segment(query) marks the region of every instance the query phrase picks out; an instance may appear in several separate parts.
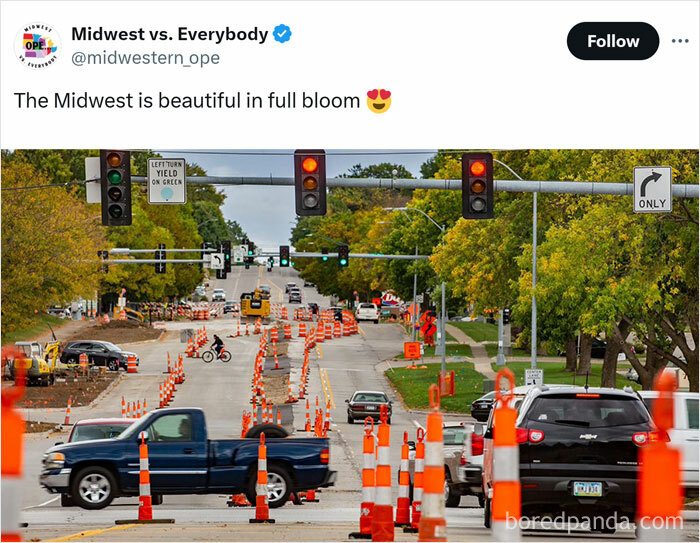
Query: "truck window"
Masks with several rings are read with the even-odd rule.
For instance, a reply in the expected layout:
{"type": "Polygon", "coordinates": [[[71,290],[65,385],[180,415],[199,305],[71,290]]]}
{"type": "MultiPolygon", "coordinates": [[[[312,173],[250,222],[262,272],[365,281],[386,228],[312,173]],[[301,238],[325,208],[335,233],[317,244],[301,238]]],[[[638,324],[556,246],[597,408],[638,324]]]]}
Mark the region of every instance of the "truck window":
{"type": "Polygon", "coordinates": [[[187,442],[192,441],[192,424],[191,415],[187,414],[173,414],[160,417],[152,423],[148,430],[149,441],[156,442],[187,442]]]}
{"type": "Polygon", "coordinates": [[[688,428],[696,430],[699,428],[699,399],[686,399],[686,405],[688,420],[688,428]]]}

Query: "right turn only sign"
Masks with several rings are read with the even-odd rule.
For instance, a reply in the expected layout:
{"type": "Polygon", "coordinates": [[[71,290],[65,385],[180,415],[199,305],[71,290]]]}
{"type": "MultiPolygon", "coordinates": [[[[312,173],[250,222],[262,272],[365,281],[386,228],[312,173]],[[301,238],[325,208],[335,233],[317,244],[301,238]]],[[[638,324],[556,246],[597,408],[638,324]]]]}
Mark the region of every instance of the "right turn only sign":
{"type": "Polygon", "coordinates": [[[662,167],[634,167],[634,213],[664,213],[672,211],[672,198],[671,194],[672,178],[672,167],[660,166],[662,167]]]}

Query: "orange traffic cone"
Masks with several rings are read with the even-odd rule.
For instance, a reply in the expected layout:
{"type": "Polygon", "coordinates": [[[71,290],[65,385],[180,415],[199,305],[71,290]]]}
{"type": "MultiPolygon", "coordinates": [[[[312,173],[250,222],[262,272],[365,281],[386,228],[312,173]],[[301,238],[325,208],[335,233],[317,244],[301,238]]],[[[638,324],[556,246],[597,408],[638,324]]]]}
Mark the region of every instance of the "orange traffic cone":
{"type": "Polygon", "coordinates": [[[72,396],[70,396],[68,401],[66,413],[64,421],[64,425],[70,425],[71,406],[72,404],[72,396]]]}
{"type": "Polygon", "coordinates": [[[372,539],[372,517],[375,495],[375,437],[373,432],[374,424],[372,417],[366,417],[365,422],[363,444],[363,461],[364,459],[362,474],[362,495],[360,523],[360,531],[348,534],[350,539],[372,539]]]}
{"type": "Polygon", "coordinates": [[[371,526],[372,540],[385,542],[394,541],[394,528],[393,507],[391,503],[391,469],[389,457],[390,443],[390,427],[387,422],[388,416],[388,410],[386,404],[382,404],[380,414],[381,423],[378,429],[378,442],[375,489],[375,500],[372,515],[372,522],[371,526]]]}
{"type": "Polygon", "coordinates": [[[410,525],[410,508],[409,489],[410,485],[409,478],[409,457],[408,432],[404,432],[403,444],[401,448],[401,457],[399,475],[399,492],[397,502],[395,526],[405,527],[410,525]]]}
{"type": "Polygon", "coordinates": [[[276,521],[269,517],[268,493],[267,454],[265,443],[265,435],[264,432],[260,434],[260,443],[258,449],[258,466],[256,492],[256,507],[255,518],[249,519],[249,523],[273,523],[276,521]]]}
{"type": "Polygon", "coordinates": [[[139,448],[140,466],[139,495],[139,501],[138,520],[152,520],[153,516],[152,511],[152,501],[150,487],[150,476],[148,460],[148,450],[145,441],[145,437],[142,433],[141,440],[141,444],[139,448]]]}

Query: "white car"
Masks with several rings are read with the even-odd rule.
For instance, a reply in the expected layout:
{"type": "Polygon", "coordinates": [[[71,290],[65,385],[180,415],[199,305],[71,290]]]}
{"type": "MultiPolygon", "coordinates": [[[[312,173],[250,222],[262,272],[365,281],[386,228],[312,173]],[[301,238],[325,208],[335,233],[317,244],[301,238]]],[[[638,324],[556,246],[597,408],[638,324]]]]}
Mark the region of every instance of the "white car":
{"type": "Polygon", "coordinates": [[[380,312],[376,305],[372,303],[361,303],[356,311],[355,315],[357,322],[361,321],[366,320],[374,321],[375,325],[379,323],[380,312]]]}
{"type": "Polygon", "coordinates": [[[212,296],[212,302],[225,302],[226,300],[226,294],[224,289],[214,289],[212,296]]]}
{"type": "MultiPolygon", "coordinates": [[[[681,478],[686,497],[698,498],[699,470],[699,451],[698,447],[700,435],[699,422],[699,411],[700,393],[686,392],[674,392],[674,419],[673,428],[668,432],[671,444],[681,451],[681,478]]],[[[644,390],[637,392],[653,415],[652,405],[654,399],[659,396],[657,391],[649,390],[644,390]]]]}

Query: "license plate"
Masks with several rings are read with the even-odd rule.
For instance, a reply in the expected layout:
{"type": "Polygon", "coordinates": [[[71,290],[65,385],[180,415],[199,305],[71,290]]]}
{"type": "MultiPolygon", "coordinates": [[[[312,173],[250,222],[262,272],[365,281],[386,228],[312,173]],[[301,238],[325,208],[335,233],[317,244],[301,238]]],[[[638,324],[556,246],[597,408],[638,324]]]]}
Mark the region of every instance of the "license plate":
{"type": "Polygon", "coordinates": [[[602,482],[573,482],[573,495],[579,497],[602,497],[602,482]]]}
{"type": "Polygon", "coordinates": [[[368,405],[370,406],[366,406],[366,410],[370,411],[375,410],[376,410],[376,406],[374,406],[368,405]]]}

